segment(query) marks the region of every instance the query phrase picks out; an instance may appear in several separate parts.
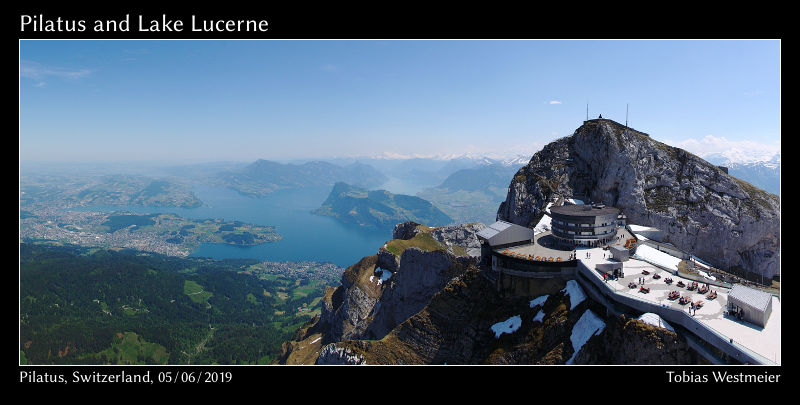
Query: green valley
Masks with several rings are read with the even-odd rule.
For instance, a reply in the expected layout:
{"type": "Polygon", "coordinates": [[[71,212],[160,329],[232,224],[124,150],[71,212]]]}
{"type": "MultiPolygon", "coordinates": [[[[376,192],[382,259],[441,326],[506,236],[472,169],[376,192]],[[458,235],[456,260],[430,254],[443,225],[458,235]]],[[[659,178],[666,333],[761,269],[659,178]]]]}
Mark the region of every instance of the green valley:
{"type": "Polygon", "coordinates": [[[260,159],[243,168],[234,170],[223,171],[206,180],[209,184],[225,186],[245,195],[253,197],[262,197],[278,190],[319,186],[328,186],[340,181],[367,187],[376,186],[386,181],[387,177],[371,166],[356,162],[345,166],[341,166],[322,161],[313,161],[300,164],[285,164],[266,160],[260,159]]]}

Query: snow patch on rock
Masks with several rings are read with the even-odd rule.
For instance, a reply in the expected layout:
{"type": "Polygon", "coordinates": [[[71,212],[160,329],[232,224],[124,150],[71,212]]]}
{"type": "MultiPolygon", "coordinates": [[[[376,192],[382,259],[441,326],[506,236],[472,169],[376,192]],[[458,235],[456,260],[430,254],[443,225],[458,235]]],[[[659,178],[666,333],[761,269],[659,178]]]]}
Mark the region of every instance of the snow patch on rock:
{"type": "Polygon", "coordinates": [[[565,289],[560,290],[570,297],[570,301],[571,305],[570,310],[574,309],[576,306],[586,299],[586,296],[582,289],[579,285],[575,280],[569,280],[566,285],[565,289]]]}
{"type": "Polygon", "coordinates": [[[654,313],[645,313],[638,317],[637,319],[650,325],[666,329],[670,331],[674,332],[674,328],[665,321],[658,315],[654,313]]]}
{"type": "Polygon", "coordinates": [[[510,318],[505,321],[494,324],[491,328],[494,333],[496,338],[498,338],[504,333],[508,333],[510,334],[518,330],[522,323],[521,316],[517,315],[510,318]]]}
{"type": "Polygon", "coordinates": [[[540,306],[544,304],[549,296],[550,295],[542,295],[530,301],[530,308],[534,308],[535,306],[540,305],[540,306]]]}
{"type": "Polygon", "coordinates": [[[573,364],[574,358],[588,340],[594,335],[598,335],[605,329],[606,323],[590,310],[586,310],[579,320],[574,326],[570,337],[574,350],[572,357],[565,364],[573,364]]]}

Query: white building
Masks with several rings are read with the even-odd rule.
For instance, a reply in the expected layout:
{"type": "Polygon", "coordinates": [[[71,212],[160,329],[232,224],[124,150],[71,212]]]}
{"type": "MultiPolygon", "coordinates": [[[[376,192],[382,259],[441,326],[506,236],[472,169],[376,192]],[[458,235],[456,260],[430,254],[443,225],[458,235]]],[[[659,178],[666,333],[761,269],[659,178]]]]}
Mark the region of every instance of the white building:
{"type": "Polygon", "coordinates": [[[734,316],[745,321],[764,327],[768,320],[772,311],[772,298],[771,294],[744,286],[740,284],[735,284],[728,295],[728,311],[734,316]]]}

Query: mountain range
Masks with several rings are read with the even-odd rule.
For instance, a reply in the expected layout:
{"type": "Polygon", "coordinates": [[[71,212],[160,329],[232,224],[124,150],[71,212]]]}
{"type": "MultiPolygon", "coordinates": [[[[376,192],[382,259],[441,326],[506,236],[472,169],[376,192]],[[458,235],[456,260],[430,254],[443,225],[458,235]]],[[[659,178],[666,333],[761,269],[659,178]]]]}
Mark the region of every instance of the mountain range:
{"type": "Polygon", "coordinates": [[[385,158],[366,157],[330,159],[326,161],[339,165],[348,165],[354,163],[366,164],[393,178],[398,178],[414,184],[421,188],[434,187],[438,185],[452,174],[460,170],[490,165],[496,165],[506,167],[521,167],[529,161],[529,157],[519,155],[498,157],[476,154],[466,154],[462,155],[434,156],[419,157],[415,156],[409,156],[385,158]]]}
{"type": "Polygon", "coordinates": [[[427,188],[417,193],[418,196],[430,201],[454,219],[456,223],[463,223],[480,222],[487,224],[494,222],[498,204],[504,200],[507,192],[507,185],[520,166],[507,166],[497,162],[489,162],[478,166],[459,170],[451,174],[435,187],[427,188]]]}
{"type": "Polygon", "coordinates": [[[745,160],[738,156],[730,156],[730,154],[717,153],[704,156],[705,160],[716,165],[727,167],[728,171],[730,175],[746,181],[766,191],[780,196],[781,154],[777,153],[767,160],[757,160],[749,159],[745,160]]]}
{"type": "Polygon", "coordinates": [[[345,182],[359,186],[368,187],[373,187],[383,183],[388,179],[385,175],[368,165],[357,162],[342,166],[322,161],[314,161],[301,164],[286,164],[265,160],[258,160],[240,169],[221,172],[214,177],[213,182],[233,189],[243,194],[255,197],[260,197],[281,189],[334,185],[337,182],[345,182]]]}
{"type": "Polygon", "coordinates": [[[400,183],[403,194],[413,194],[431,202],[451,218],[454,223],[469,223],[473,222],[492,223],[495,219],[497,205],[505,198],[509,181],[518,168],[526,164],[531,158],[522,156],[490,157],[483,155],[471,154],[465,155],[438,157],[413,157],[402,159],[382,159],[374,158],[340,159],[330,161],[340,165],[349,165],[355,162],[368,165],[390,176],[390,180],[384,186],[388,188],[400,183]]]}

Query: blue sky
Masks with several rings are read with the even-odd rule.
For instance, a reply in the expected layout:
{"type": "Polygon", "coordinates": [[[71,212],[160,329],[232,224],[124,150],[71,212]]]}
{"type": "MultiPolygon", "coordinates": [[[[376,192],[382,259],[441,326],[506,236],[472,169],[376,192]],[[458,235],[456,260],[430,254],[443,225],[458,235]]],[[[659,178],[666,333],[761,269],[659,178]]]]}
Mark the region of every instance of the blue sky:
{"type": "Polygon", "coordinates": [[[20,41],[20,158],[32,161],[114,161],[159,160],[192,161],[317,158],[349,156],[440,155],[468,153],[531,154],[551,140],[571,134],[585,119],[587,99],[591,119],[599,114],[624,123],[626,102],[630,104],[630,126],[651,134],[654,138],[702,155],[734,147],[749,153],[773,153],[780,149],[780,41],[20,41]]]}

